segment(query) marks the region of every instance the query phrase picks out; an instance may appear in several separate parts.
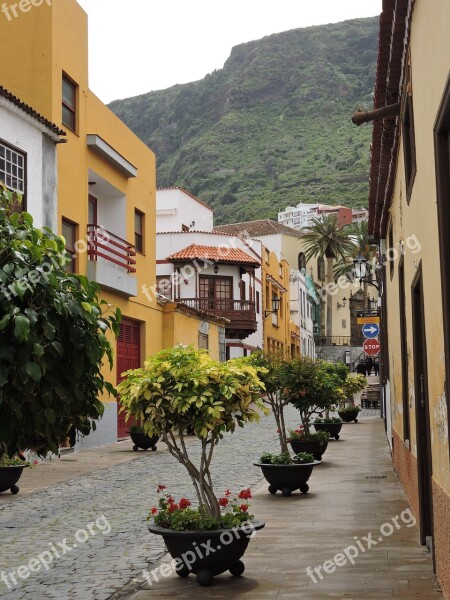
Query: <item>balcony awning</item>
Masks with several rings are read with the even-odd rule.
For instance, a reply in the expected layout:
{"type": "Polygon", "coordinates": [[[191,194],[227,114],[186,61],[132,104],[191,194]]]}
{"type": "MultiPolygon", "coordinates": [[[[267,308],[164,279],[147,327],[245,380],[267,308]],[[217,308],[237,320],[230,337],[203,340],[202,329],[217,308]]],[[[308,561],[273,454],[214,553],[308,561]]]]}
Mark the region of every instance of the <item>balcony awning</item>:
{"type": "Polygon", "coordinates": [[[232,248],[224,244],[219,246],[205,246],[194,244],[191,245],[167,257],[166,260],[170,262],[189,262],[195,260],[209,260],[216,263],[259,266],[261,264],[258,261],[239,248],[232,248]]]}
{"type": "Polygon", "coordinates": [[[271,283],[273,287],[277,288],[280,292],[285,293],[287,293],[287,289],[278,282],[272,275],[268,274],[266,276],[266,281],[267,281],[271,283]]]}
{"type": "Polygon", "coordinates": [[[87,146],[123,173],[128,178],[132,178],[137,177],[138,169],[127,160],[118,152],[97,134],[87,134],[87,146]]]}

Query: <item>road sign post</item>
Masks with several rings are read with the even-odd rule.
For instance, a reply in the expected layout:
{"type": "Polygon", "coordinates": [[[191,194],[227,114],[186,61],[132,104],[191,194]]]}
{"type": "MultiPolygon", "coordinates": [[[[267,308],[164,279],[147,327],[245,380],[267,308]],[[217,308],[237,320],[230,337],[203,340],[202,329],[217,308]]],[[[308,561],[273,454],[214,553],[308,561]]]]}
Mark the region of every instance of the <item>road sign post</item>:
{"type": "Polygon", "coordinates": [[[381,347],[380,343],[378,339],[365,339],[363,343],[363,349],[366,355],[369,356],[377,356],[380,352],[381,347]]]}

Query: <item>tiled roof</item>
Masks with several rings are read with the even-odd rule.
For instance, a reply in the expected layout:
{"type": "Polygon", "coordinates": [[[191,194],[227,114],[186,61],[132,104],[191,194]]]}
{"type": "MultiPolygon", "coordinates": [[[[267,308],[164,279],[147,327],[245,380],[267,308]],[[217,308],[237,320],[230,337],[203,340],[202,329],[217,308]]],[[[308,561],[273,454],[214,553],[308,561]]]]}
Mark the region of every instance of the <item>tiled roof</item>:
{"type": "Polygon", "coordinates": [[[53,133],[57,136],[64,136],[67,134],[55,124],[50,121],[44,117],[35,110],[30,106],[23,102],[2,86],[0,86],[0,97],[4,98],[19,108],[24,112],[43,125],[53,133]]]}
{"type": "Polygon", "coordinates": [[[299,231],[270,219],[265,219],[261,220],[258,220],[226,225],[220,225],[213,228],[216,233],[223,233],[236,235],[240,235],[243,237],[256,237],[277,234],[283,234],[292,236],[298,238],[300,235],[299,231]]]}
{"type": "Polygon", "coordinates": [[[237,248],[230,248],[225,244],[218,246],[205,246],[193,244],[169,256],[166,260],[171,262],[201,259],[211,260],[220,263],[243,264],[259,265],[258,261],[250,256],[242,250],[237,248]]]}

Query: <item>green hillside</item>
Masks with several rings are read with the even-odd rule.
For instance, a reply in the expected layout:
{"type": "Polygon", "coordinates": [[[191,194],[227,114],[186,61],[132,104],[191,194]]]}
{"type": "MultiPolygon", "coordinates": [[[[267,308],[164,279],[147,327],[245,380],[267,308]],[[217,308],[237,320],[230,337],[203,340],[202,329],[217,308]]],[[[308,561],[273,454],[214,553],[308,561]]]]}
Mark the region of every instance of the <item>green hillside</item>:
{"type": "Polygon", "coordinates": [[[299,202],[341,203],[354,207],[365,206],[367,201],[371,126],[355,127],[350,120],[353,110],[359,106],[371,107],[378,45],[378,17],[288,31],[234,47],[224,66],[199,81],[112,102],[109,107],[157,154],[157,187],[182,186],[214,207],[217,223],[277,217],[277,211],[299,202]]]}

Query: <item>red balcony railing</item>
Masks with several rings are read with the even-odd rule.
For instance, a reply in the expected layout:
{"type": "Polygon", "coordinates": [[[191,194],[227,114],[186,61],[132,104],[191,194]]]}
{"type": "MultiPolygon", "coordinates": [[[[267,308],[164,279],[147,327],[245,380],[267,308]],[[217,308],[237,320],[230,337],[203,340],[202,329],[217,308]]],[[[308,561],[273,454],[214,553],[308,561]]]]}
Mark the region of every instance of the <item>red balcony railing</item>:
{"type": "Polygon", "coordinates": [[[107,230],[97,225],[88,224],[88,257],[90,261],[98,261],[99,257],[123,269],[129,273],[135,273],[137,269],[133,266],[137,262],[132,258],[136,256],[135,247],[131,244],[107,230]]]}

